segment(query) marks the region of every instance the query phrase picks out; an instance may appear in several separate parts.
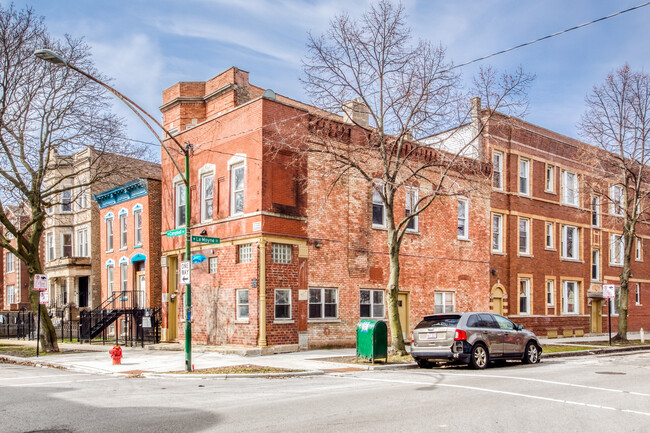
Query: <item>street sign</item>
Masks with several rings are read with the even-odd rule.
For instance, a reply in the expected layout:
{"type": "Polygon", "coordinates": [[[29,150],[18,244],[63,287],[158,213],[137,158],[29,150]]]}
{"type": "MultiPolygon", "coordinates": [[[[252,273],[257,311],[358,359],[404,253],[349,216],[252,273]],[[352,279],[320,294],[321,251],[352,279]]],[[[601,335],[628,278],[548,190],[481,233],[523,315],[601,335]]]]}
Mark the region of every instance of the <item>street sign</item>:
{"type": "Polygon", "coordinates": [[[185,228],[178,228],[180,229],[171,230],[167,231],[166,234],[167,237],[173,237],[180,236],[185,234],[185,228]]]}
{"type": "Polygon", "coordinates": [[[39,291],[45,291],[48,289],[47,276],[44,274],[35,274],[34,279],[34,290],[39,291]]]}
{"type": "Polygon", "coordinates": [[[180,284],[190,284],[190,272],[191,266],[190,261],[183,261],[181,262],[180,263],[180,284]]]}
{"type": "Polygon", "coordinates": [[[49,304],[49,291],[42,291],[39,293],[40,297],[39,300],[39,304],[49,304]]]}
{"type": "Polygon", "coordinates": [[[214,244],[220,244],[220,238],[211,237],[203,236],[191,236],[191,240],[192,242],[196,242],[214,244]]]}
{"type": "Polygon", "coordinates": [[[615,298],[615,285],[603,285],[603,298],[607,299],[611,299],[615,298]]]}
{"type": "Polygon", "coordinates": [[[152,326],[151,321],[151,317],[149,316],[144,316],[146,317],[142,317],[142,327],[145,328],[151,328],[152,326]]]}

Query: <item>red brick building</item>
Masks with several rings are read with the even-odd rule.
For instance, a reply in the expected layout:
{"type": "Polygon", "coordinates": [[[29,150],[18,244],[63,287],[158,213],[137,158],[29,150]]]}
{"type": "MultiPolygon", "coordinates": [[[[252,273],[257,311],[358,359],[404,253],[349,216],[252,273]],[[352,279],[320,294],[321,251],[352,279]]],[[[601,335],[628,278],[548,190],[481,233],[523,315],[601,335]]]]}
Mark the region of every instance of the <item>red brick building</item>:
{"type": "MultiPolygon", "coordinates": [[[[129,307],[148,309],[160,307],[161,297],[160,239],[161,225],[161,180],[156,178],[140,178],[96,194],[93,196],[99,207],[100,230],[101,292],[102,303],[111,297],[128,303],[129,307]]],[[[126,308],[119,305],[112,305],[111,308],[126,308]]]]}
{"type": "MultiPolygon", "coordinates": [[[[329,184],[315,172],[313,158],[296,163],[292,154],[277,150],[281,141],[302,139],[307,133],[307,121],[314,108],[250,84],[247,73],[234,67],[205,82],[179,82],[163,92],[163,124],[180,143],[192,143],[190,170],[191,234],[220,238],[220,244],[192,242],[192,257],[201,255],[208,259],[192,266],[193,342],[213,344],[240,344],[254,346],[281,346],[285,349],[354,343],[357,322],[362,318],[388,320],[385,290],[388,278],[388,258],[381,206],[373,205],[373,191],[367,182],[351,177],[338,184],[326,200],[329,184]]],[[[488,193],[465,198],[445,198],[421,214],[403,243],[399,305],[405,335],[424,315],[436,311],[463,310],[485,310],[489,307],[490,233],[490,206],[488,193]],[[464,230],[459,231],[461,214],[464,230]]],[[[163,341],[183,338],[184,317],[183,294],[185,286],[179,284],[179,262],[184,260],[184,236],[162,237],[162,274],[163,341]]],[[[181,176],[164,151],[162,155],[162,232],[185,227],[185,190],[181,176]]],[[[354,141],[360,132],[340,116],[330,115],[332,132],[354,141]]],[[[181,168],[184,159],[170,139],[166,141],[181,168]]],[[[398,197],[396,212],[405,212],[407,197],[398,197]]]]}
{"type": "MultiPolygon", "coordinates": [[[[607,310],[602,298],[602,284],[619,284],[619,276],[622,270],[622,221],[620,207],[588,188],[598,176],[584,154],[586,144],[517,119],[496,115],[487,122],[483,141],[492,159],[494,172],[491,205],[491,244],[490,305],[493,310],[507,315],[512,319],[541,334],[579,335],[583,333],[607,331],[607,310]]],[[[650,230],[647,224],[638,223],[637,228],[638,240],[633,250],[632,273],[628,303],[629,331],[650,328],[650,255],[650,230]]],[[[600,191],[611,192],[616,187],[599,180],[600,191]]],[[[612,307],[614,330],[617,325],[617,307],[612,307]]]]}

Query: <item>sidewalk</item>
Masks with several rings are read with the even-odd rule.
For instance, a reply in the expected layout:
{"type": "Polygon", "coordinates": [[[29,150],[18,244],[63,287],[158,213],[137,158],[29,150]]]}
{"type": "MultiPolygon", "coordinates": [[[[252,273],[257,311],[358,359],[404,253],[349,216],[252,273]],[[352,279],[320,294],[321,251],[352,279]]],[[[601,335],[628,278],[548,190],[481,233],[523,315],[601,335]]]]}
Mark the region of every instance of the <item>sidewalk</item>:
{"type": "MultiPolygon", "coordinates": [[[[184,372],[185,356],[181,344],[160,344],[150,348],[130,347],[123,347],[122,365],[114,365],[108,352],[113,345],[99,345],[59,343],[60,350],[82,350],[86,352],[72,353],[26,358],[11,357],[4,355],[0,356],[14,362],[25,363],[99,374],[128,374],[184,372]]],[[[321,374],[325,372],[362,370],[367,369],[394,369],[415,367],[415,363],[384,365],[380,363],[372,365],[347,364],[322,360],[327,358],[355,356],[355,348],[323,350],[314,350],[259,356],[243,356],[239,354],[218,352],[216,346],[193,346],[192,361],[196,370],[202,369],[243,365],[247,364],[304,371],[310,374],[321,374]]],[[[591,351],[570,352],[542,354],[542,358],[552,358],[650,349],[650,341],[648,345],[620,348],[607,346],[591,351]]],[[[550,339],[539,339],[542,344],[557,345],[594,342],[608,342],[607,334],[592,336],[550,339]]],[[[35,341],[0,340],[0,344],[17,344],[35,346],[35,341]]],[[[631,340],[639,340],[639,333],[630,333],[627,337],[631,340]]],[[[235,348],[225,352],[237,352],[235,348]]],[[[200,377],[199,375],[185,376],[183,377],[200,377]]],[[[246,375],[236,375],[241,378],[246,375]]]]}

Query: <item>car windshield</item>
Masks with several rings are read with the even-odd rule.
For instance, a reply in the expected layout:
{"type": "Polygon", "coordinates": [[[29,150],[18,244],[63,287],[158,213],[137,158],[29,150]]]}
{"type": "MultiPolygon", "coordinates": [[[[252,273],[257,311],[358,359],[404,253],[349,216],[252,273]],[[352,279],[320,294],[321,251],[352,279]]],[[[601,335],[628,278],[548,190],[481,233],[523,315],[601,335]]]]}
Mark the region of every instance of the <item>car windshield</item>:
{"type": "Polygon", "coordinates": [[[459,321],[461,316],[459,315],[438,315],[434,316],[426,316],[423,321],[419,323],[416,327],[416,329],[422,328],[441,327],[455,327],[459,321]]]}

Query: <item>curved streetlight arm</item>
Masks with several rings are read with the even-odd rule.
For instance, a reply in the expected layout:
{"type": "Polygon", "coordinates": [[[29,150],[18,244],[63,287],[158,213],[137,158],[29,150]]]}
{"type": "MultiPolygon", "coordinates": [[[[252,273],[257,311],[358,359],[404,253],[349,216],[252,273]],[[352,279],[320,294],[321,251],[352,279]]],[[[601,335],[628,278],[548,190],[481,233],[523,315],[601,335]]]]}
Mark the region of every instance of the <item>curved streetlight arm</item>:
{"type": "Polygon", "coordinates": [[[177,170],[182,176],[184,183],[188,184],[188,176],[184,174],[175,160],[170,151],[148,121],[143,117],[145,116],[153,122],[168,135],[177,146],[182,153],[187,154],[190,148],[184,148],[168,130],[161,125],[159,121],[152,116],[146,111],[133,101],[112,87],[97,78],[67,62],[62,56],[52,50],[44,49],[39,49],[34,52],[35,56],[42,59],[59,66],[64,66],[75,71],[100,85],[112,93],[129,107],[140,119],[154,135],[168,155],[177,170]]]}

